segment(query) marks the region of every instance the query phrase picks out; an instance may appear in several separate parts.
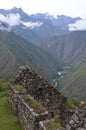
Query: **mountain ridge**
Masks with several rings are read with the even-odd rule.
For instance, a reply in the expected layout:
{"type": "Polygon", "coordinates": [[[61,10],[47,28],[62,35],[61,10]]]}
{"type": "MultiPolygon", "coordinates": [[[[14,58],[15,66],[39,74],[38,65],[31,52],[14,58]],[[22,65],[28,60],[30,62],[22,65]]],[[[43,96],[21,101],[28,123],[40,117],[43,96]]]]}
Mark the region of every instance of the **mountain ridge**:
{"type": "Polygon", "coordinates": [[[56,72],[57,68],[56,66],[57,64],[54,59],[53,56],[52,56],[44,50],[39,47],[36,46],[30,43],[29,43],[25,40],[19,36],[18,36],[15,34],[11,32],[0,31],[0,47],[1,45],[0,52],[0,73],[1,77],[3,76],[7,78],[11,76],[20,65],[30,64],[28,65],[32,66],[35,70],[40,69],[37,71],[41,72],[40,71],[44,73],[46,73],[46,77],[50,78],[48,76],[52,77],[53,74],[58,73],[56,72]]]}
{"type": "MultiPolygon", "coordinates": [[[[21,21],[24,22],[29,23],[27,22],[33,23],[37,24],[36,25],[41,23],[41,25],[39,26],[34,26],[35,27],[31,30],[35,33],[42,39],[48,37],[50,37],[56,35],[62,35],[69,32],[68,28],[68,24],[73,23],[74,23],[79,20],[81,20],[81,18],[79,17],[74,18],[67,16],[63,15],[55,17],[49,14],[46,13],[42,14],[44,13],[30,14],[32,15],[25,13],[21,8],[17,8],[15,7],[13,8],[8,10],[0,9],[0,14],[7,16],[7,15],[12,14],[19,14],[20,18],[21,21]]],[[[31,28],[26,26],[28,31],[28,29],[29,29],[31,28]]],[[[19,34],[21,37],[21,34],[20,33],[16,33],[19,34]]],[[[33,26],[33,24],[31,25],[33,26]]],[[[29,39],[28,40],[29,42],[29,39]]]]}
{"type": "Polygon", "coordinates": [[[66,63],[70,63],[77,67],[80,64],[85,60],[86,55],[85,51],[86,45],[86,31],[73,31],[75,32],[71,32],[62,36],[56,36],[46,40],[45,43],[45,49],[46,47],[48,51],[49,49],[49,51],[54,54],[58,61],[66,63]]]}

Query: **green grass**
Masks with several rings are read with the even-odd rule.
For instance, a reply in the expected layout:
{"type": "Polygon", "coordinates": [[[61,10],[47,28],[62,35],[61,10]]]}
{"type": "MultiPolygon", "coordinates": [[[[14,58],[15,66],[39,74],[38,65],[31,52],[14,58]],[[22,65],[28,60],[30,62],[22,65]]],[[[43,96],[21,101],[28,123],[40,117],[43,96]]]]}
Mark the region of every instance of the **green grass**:
{"type": "Polygon", "coordinates": [[[24,92],[25,90],[23,86],[19,84],[15,84],[14,86],[13,84],[14,89],[15,89],[20,92],[24,92]]]}
{"type": "Polygon", "coordinates": [[[60,122],[58,120],[58,122],[53,119],[52,119],[48,121],[43,121],[44,127],[45,125],[46,130],[55,130],[59,129],[62,130],[62,127],[60,122]]]}
{"type": "Polygon", "coordinates": [[[32,97],[28,95],[29,96],[23,96],[24,101],[32,108],[35,113],[40,114],[45,112],[45,111],[44,107],[33,98],[32,97]]]}
{"type": "Polygon", "coordinates": [[[1,94],[0,92],[0,130],[23,130],[23,129],[20,125],[18,119],[15,115],[8,103],[7,98],[7,97],[4,93],[6,92],[2,92],[1,94]]]}
{"type": "Polygon", "coordinates": [[[80,103],[80,100],[76,99],[68,99],[65,103],[65,104],[68,108],[72,110],[76,110],[80,103]]]}

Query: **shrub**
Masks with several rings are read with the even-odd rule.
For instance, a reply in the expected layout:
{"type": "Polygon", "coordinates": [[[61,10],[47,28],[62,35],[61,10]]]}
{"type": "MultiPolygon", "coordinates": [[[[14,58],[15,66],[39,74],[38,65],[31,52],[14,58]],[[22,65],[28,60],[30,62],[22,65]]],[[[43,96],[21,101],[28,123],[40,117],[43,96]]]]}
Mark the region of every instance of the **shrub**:
{"type": "Polygon", "coordinates": [[[4,91],[3,86],[2,82],[1,84],[0,82],[0,92],[4,91]]]}
{"type": "Polygon", "coordinates": [[[54,117],[54,121],[57,122],[59,121],[60,117],[59,115],[55,115],[54,117]]]}
{"type": "Polygon", "coordinates": [[[77,109],[78,106],[80,102],[78,99],[68,99],[65,103],[65,105],[69,108],[73,110],[77,109]]]}
{"type": "Polygon", "coordinates": [[[0,95],[0,97],[4,97],[7,96],[7,92],[1,92],[0,95]]]}
{"type": "Polygon", "coordinates": [[[8,82],[2,83],[0,81],[0,91],[2,92],[7,90],[8,89],[8,85],[9,83],[8,82]]]}

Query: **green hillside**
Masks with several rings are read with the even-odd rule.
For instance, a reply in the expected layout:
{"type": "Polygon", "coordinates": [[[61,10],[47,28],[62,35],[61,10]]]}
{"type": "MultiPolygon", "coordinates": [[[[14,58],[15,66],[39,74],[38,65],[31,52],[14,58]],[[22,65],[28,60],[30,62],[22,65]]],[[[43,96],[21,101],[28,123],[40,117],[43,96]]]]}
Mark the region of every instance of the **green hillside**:
{"type": "Polygon", "coordinates": [[[36,45],[41,46],[42,46],[43,42],[43,39],[32,30],[28,28],[24,29],[26,28],[22,25],[18,26],[13,28],[13,32],[14,32],[18,35],[30,42],[36,45]]]}
{"type": "Polygon", "coordinates": [[[72,72],[71,70],[67,76],[63,79],[60,82],[59,88],[63,90],[61,91],[67,96],[70,98],[77,97],[81,99],[86,99],[86,31],[73,31],[75,32],[71,32],[62,36],[56,36],[49,39],[48,38],[46,42],[47,44],[47,49],[52,53],[53,53],[58,61],[64,63],[64,66],[71,66],[72,72]]]}
{"type": "Polygon", "coordinates": [[[74,31],[62,36],[56,36],[49,39],[47,39],[46,44],[47,42],[46,46],[47,44],[47,49],[52,53],[53,53],[58,61],[65,63],[69,63],[73,64],[74,68],[75,67],[79,66],[83,61],[85,64],[86,60],[86,31],[74,31]]]}
{"type": "Polygon", "coordinates": [[[60,82],[60,86],[62,86],[62,92],[67,96],[70,98],[76,98],[84,100],[86,100],[86,65],[83,65],[81,66],[76,70],[72,72],[68,75],[62,80],[60,82]]]}
{"type": "Polygon", "coordinates": [[[6,31],[2,32],[1,30],[0,35],[0,79],[6,78],[4,79],[9,79],[17,69],[20,65],[24,65],[27,64],[29,65],[38,71],[39,71],[44,74],[45,74],[48,79],[53,78],[54,74],[55,76],[57,72],[57,64],[52,56],[44,50],[30,43],[29,43],[25,40],[19,36],[18,36],[11,32],[4,32],[6,31]]]}

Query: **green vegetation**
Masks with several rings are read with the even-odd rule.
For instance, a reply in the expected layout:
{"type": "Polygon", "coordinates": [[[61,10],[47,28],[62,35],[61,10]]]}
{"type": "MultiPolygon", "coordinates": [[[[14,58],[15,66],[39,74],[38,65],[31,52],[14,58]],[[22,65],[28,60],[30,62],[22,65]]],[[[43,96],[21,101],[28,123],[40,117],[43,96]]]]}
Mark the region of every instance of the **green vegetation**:
{"type": "Polygon", "coordinates": [[[56,120],[52,119],[48,121],[43,121],[43,123],[46,128],[46,130],[55,130],[59,129],[62,130],[62,127],[60,122],[58,121],[54,121],[56,120]]]}
{"type": "Polygon", "coordinates": [[[53,119],[45,121],[43,121],[43,123],[46,128],[46,130],[55,130],[59,129],[62,130],[62,127],[60,119],[60,115],[58,114],[56,114],[53,119]]]}
{"type": "Polygon", "coordinates": [[[24,92],[24,90],[23,86],[19,84],[15,84],[14,86],[13,84],[14,89],[15,89],[20,92],[24,92]]]}
{"type": "Polygon", "coordinates": [[[29,96],[23,96],[24,101],[32,108],[35,113],[40,114],[45,112],[45,111],[44,107],[33,98],[32,97],[28,95],[29,96]]]}
{"type": "Polygon", "coordinates": [[[3,90],[3,85],[4,84],[0,83],[0,92],[4,91],[3,90]]]}
{"type": "Polygon", "coordinates": [[[54,117],[54,121],[57,122],[60,120],[60,116],[59,115],[55,115],[54,117]]]}
{"type": "Polygon", "coordinates": [[[62,88],[61,92],[69,98],[75,98],[81,100],[86,100],[86,65],[83,65],[81,66],[77,69],[68,74],[65,78],[61,80],[59,84],[61,84],[59,85],[63,87],[62,88]]]}
{"type": "Polygon", "coordinates": [[[14,113],[10,107],[8,103],[7,98],[4,94],[2,98],[0,93],[0,129],[3,130],[23,130],[20,125],[18,120],[14,113]]]}
{"type": "Polygon", "coordinates": [[[20,65],[25,65],[25,64],[29,65],[36,70],[37,70],[37,65],[39,64],[42,71],[43,72],[47,73],[46,74],[47,79],[49,79],[53,78],[53,76],[57,74],[57,68],[58,70],[57,63],[51,54],[39,47],[28,42],[21,37],[16,35],[15,34],[11,32],[12,33],[8,32],[0,32],[0,80],[9,80],[9,79],[16,71],[20,65]]]}
{"type": "Polygon", "coordinates": [[[8,103],[7,98],[7,89],[6,91],[7,85],[6,84],[8,83],[5,83],[5,85],[1,83],[0,84],[1,89],[0,94],[0,130],[23,130],[23,129],[20,125],[18,119],[15,115],[8,103]]]}
{"type": "Polygon", "coordinates": [[[0,81],[0,92],[6,92],[8,87],[9,82],[8,84],[8,82],[2,83],[0,81]]]}
{"type": "Polygon", "coordinates": [[[80,102],[78,99],[68,99],[65,103],[65,104],[68,108],[72,110],[76,110],[80,102]]]}
{"type": "Polygon", "coordinates": [[[49,46],[49,50],[52,51],[50,52],[54,54],[57,59],[58,60],[59,60],[61,64],[61,62],[66,63],[68,63],[74,65],[74,67],[76,67],[80,65],[81,63],[85,63],[86,61],[86,50],[85,52],[86,48],[86,31],[74,31],[70,32],[64,35],[57,36],[51,37],[51,38],[47,40],[47,45],[51,45],[49,46]]]}
{"type": "Polygon", "coordinates": [[[68,76],[67,75],[64,79],[63,78],[59,84],[59,88],[63,89],[62,90],[62,93],[69,98],[77,97],[78,98],[82,100],[86,100],[86,31],[74,31],[72,32],[71,32],[61,36],[55,36],[50,38],[47,42],[50,46],[49,45],[49,50],[54,54],[57,59],[61,63],[71,64],[73,68],[71,69],[73,69],[68,76]]]}

